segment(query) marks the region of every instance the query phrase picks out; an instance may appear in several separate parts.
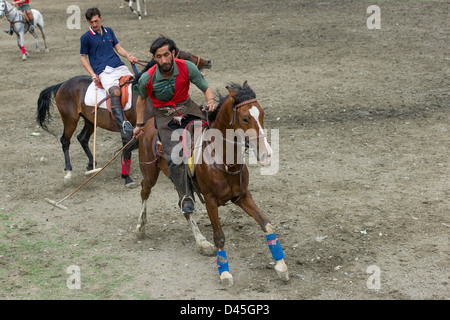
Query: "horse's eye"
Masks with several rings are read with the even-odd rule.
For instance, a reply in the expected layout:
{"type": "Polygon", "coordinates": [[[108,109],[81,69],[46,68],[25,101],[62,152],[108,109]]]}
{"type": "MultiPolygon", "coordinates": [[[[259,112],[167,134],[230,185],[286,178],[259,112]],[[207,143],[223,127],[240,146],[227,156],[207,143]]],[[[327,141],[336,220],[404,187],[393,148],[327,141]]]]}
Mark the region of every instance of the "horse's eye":
{"type": "Polygon", "coordinates": [[[243,119],[242,117],[242,121],[247,124],[250,123],[249,119],[244,117],[243,119]]]}

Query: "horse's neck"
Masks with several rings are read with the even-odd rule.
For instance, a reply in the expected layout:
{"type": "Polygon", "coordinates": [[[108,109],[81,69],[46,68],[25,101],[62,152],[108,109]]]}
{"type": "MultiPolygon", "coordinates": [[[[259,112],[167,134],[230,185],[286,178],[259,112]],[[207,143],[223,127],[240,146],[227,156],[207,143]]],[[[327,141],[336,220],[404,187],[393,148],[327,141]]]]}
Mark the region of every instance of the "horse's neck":
{"type": "Polygon", "coordinates": [[[232,110],[233,106],[232,104],[232,100],[228,101],[225,101],[220,108],[217,115],[215,119],[210,125],[211,128],[219,130],[223,133],[225,133],[227,129],[232,129],[233,124],[229,125],[232,120],[232,110]]]}
{"type": "Polygon", "coordinates": [[[23,20],[23,16],[19,10],[8,2],[5,1],[8,13],[7,12],[7,17],[10,22],[14,22],[18,21],[23,20]]]}
{"type": "MultiPolygon", "coordinates": [[[[226,163],[227,158],[222,159],[223,163],[229,165],[233,165],[237,163],[238,151],[242,149],[243,144],[238,140],[237,144],[234,141],[234,137],[227,137],[227,130],[234,130],[234,123],[230,124],[232,120],[233,115],[233,106],[232,101],[223,104],[220,108],[219,113],[214,121],[210,125],[211,128],[220,131],[222,139],[224,155],[232,150],[234,158],[232,163],[226,163]]],[[[239,121],[236,118],[235,121],[239,121]]]]}

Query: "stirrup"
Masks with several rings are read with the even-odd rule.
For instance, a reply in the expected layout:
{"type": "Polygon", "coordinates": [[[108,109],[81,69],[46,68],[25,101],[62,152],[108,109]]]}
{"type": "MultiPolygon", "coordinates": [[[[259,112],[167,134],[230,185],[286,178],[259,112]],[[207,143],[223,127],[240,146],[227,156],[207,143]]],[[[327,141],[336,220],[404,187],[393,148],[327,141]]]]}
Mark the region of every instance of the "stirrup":
{"type": "Polygon", "coordinates": [[[195,209],[194,205],[194,201],[192,197],[187,195],[184,195],[180,203],[182,208],[181,210],[182,214],[189,214],[194,213],[195,209]],[[184,203],[186,199],[186,203],[184,205],[184,203]]]}
{"type": "Polygon", "coordinates": [[[133,129],[134,129],[130,122],[128,121],[124,121],[122,124],[122,131],[124,134],[133,133],[133,129]],[[132,130],[129,133],[126,129],[126,126],[132,130]]]}

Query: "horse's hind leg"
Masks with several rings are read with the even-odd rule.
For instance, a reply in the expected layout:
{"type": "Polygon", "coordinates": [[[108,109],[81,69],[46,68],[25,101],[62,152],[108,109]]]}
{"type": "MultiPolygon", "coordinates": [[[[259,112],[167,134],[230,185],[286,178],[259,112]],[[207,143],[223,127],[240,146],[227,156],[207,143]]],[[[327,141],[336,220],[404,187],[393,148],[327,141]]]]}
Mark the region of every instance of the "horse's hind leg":
{"type": "Polygon", "coordinates": [[[35,38],[35,50],[36,52],[40,52],[39,45],[39,41],[38,36],[35,31],[31,31],[31,28],[29,31],[31,35],[35,38]]]}
{"type": "Polygon", "coordinates": [[[257,221],[260,226],[265,233],[268,246],[276,263],[275,268],[277,274],[281,280],[285,281],[289,281],[288,269],[284,261],[284,254],[280,243],[274,229],[267,218],[261,213],[259,209],[256,205],[252,197],[251,193],[247,190],[236,204],[240,206],[244,211],[257,221]]]}
{"type": "Polygon", "coordinates": [[[60,139],[65,160],[65,166],[64,170],[66,173],[63,181],[67,184],[71,179],[72,168],[70,160],[69,152],[70,142],[71,138],[77,127],[79,116],[76,112],[69,112],[63,110],[71,110],[69,104],[64,102],[60,100],[59,94],[57,94],[56,99],[56,104],[60,113],[63,124],[63,133],[60,139]]]}
{"type": "Polygon", "coordinates": [[[144,10],[144,15],[148,15],[147,10],[147,5],[146,1],[148,0],[143,0],[144,10]]]}
{"type": "Polygon", "coordinates": [[[139,163],[141,172],[143,176],[143,179],[141,183],[141,209],[136,229],[137,237],[141,239],[145,238],[146,227],[147,221],[147,201],[150,195],[152,189],[155,185],[158,179],[160,171],[159,167],[152,149],[152,144],[145,139],[145,137],[142,137],[139,146],[139,163]]]}
{"type": "MultiPolygon", "coordinates": [[[[64,130],[62,135],[60,139],[62,146],[63,154],[64,152],[65,165],[64,172],[65,170],[64,183],[66,184],[70,182],[71,178],[72,168],[70,160],[69,150],[70,144],[70,139],[73,133],[74,129],[67,130],[64,126],[64,130]]],[[[76,125],[75,123],[75,127],[76,129],[76,125]]]]}
{"type": "Polygon", "coordinates": [[[197,246],[200,248],[202,253],[210,256],[214,255],[215,251],[213,244],[206,240],[206,239],[200,231],[196,222],[192,215],[193,214],[186,214],[185,217],[188,222],[191,229],[194,235],[196,242],[197,246]]]}
{"type": "Polygon", "coordinates": [[[81,145],[85,153],[88,158],[88,164],[86,168],[87,172],[93,169],[93,155],[89,147],[89,140],[94,130],[94,128],[93,124],[83,117],[85,123],[83,128],[79,134],[78,133],[77,139],[81,145]]]}
{"type": "Polygon", "coordinates": [[[36,26],[38,26],[41,32],[43,41],[44,43],[45,50],[48,54],[49,50],[46,40],[46,37],[44,29],[44,27],[39,24],[36,26]]]}

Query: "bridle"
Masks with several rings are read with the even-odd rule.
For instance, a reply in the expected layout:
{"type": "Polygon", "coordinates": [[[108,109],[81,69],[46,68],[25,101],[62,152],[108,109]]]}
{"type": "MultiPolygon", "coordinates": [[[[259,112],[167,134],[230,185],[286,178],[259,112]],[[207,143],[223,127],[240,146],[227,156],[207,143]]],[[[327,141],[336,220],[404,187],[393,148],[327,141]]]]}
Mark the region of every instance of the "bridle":
{"type": "MultiPolygon", "coordinates": [[[[8,16],[11,11],[13,11],[14,7],[13,5],[9,11],[8,8],[6,1],[2,0],[0,0],[0,3],[3,3],[5,5],[5,9],[2,11],[5,13],[5,17],[0,20],[2,20],[8,16]]],[[[19,16],[20,14],[20,12],[18,12],[11,20],[7,19],[13,24],[17,23],[21,23],[25,24],[25,20],[23,20],[21,21],[20,19],[16,21],[14,21],[18,14],[19,16]]]]}
{"type": "MultiPolygon", "coordinates": [[[[232,126],[234,123],[235,122],[236,122],[239,129],[243,129],[241,125],[240,121],[237,114],[237,110],[241,107],[251,103],[257,102],[257,99],[255,98],[253,99],[249,99],[237,104],[233,107],[232,114],[232,118],[229,124],[232,126]]],[[[261,134],[263,135],[260,135],[252,137],[248,137],[249,141],[255,140],[261,138],[267,137],[267,135],[265,134],[261,134]]]]}
{"type": "MultiPolygon", "coordinates": [[[[197,57],[196,67],[198,68],[201,60],[201,58],[202,57],[198,56],[197,57]]],[[[178,51],[175,57],[176,58],[178,59],[179,57],[180,51],[178,51]]],[[[193,56],[188,52],[185,53],[189,54],[189,57],[193,56]]],[[[189,61],[191,60],[190,58],[189,61]]]]}
{"type": "Polygon", "coordinates": [[[5,1],[4,0],[0,0],[0,3],[3,3],[5,5],[5,9],[3,10],[5,14],[5,16],[11,12],[12,10],[12,9],[8,11],[8,9],[7,11],[8,7],[5,1]]]}

